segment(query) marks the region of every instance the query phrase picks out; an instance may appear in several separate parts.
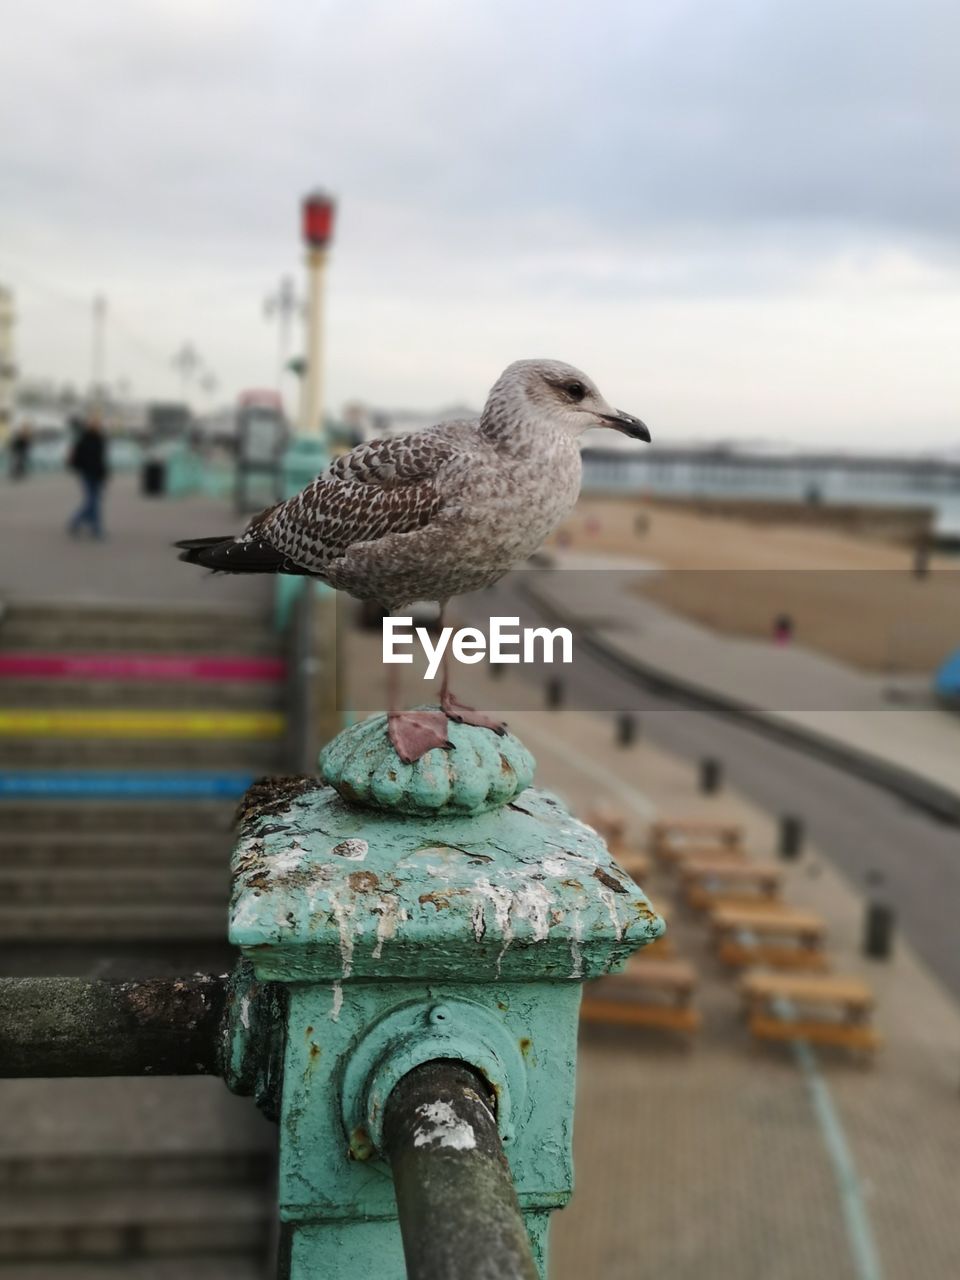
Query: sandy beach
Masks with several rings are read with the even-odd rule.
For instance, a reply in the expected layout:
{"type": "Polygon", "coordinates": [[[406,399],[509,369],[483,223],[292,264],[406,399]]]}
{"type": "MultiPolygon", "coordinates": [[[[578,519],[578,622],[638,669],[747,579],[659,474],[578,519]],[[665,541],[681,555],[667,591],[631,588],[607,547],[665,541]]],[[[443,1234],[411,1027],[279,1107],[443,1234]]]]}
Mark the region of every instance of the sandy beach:
{"type": "Polygon", "coordinates": [[[942,555],[931,558],[929,576],[920,580],[913,575],[913,553],[909,548],[823,529],[772,524],[762,526],[741,519],[693,514],[632,499],[582,498],[572,518],[558,531],[559,543],[580,551],[645,559],[665,571],[646,578],[637,589],[681,615],[727,634],[760,638],[771,636],[775,617],[786,613],[793,619],[795,641],[867,671],[932,672],[960,643],[960,559],[942,555]]]}

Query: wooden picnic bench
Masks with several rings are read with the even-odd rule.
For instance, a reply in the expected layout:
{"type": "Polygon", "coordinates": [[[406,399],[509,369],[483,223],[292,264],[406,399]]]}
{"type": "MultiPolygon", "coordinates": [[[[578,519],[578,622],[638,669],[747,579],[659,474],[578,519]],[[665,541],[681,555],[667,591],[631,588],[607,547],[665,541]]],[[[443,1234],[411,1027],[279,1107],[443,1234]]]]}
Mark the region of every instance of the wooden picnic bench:
{"type": "Polygon", "coordinates": [[[615,861],[633,880],[642,885],[649,877],[651,866],[649,858],[642,853],[632,852],[622,853],[610,850],[615,861]]]}
{"type": "Polygon", "coordinates": [[[740,905],[769,904],[778,899],[783,878],[783,870],[774,863],[736,859],[728,856],[696,855],[683,860],[679,868],[684,896],[689,906],[702,910],[722,904],[732,906],[740,905]]]}
{"type": "Polygon", "coordinates": [[[698,980],[696,969],[686,961],[674,959],[648,959],[637,963],[631,962],[624,972],[586,984],[581,1007],[581,1017],[588,1022],[630,1026],[641,1026],[662,1028],[689,1034],[698,1030],[701,1020],[700,1012],[692,1006],[698,980]]]}
{"type": "Polygon", "coordinates": [[[715,853],[743,856],[743,830],[738,824],[711,821],[664,819],[653,823],[650,828],[649,843],[651,851],[658,859],[667,863],[674,863],[694,854],[715,853]]]}
{"type": "Polygon", "coordinates": [[[607,809],[595,809],[588,813],[586,820],[603,838],[613,859],[636,881],[641,882],[649,877],[650,870],[650,860],[645,854],[632,848],[627,836],[627,823],[623,815],[616,811],[607,809]]]}
{"type": "Polygon", "coordinates": [[[803,1039],[815,1044],[837,1045],[870,1054],[881,1046],[881,1039],[869,1022],[874,1003],[873,992],[858,978],[838,975],[754,972],[746,974],[739,985],[749,1032],[757,1039],[780,1041],[803,1039]]]}
{"type": "Polygon", "coordinates": [[[814,913],[776,904],[751,906],[722,904],[711,910],[711,923],[717,955],[722,963],[737,967],[759,964],[780,968],[825,969],[828,963],[821,947],[826,928],[823,919],[814,913]]]}

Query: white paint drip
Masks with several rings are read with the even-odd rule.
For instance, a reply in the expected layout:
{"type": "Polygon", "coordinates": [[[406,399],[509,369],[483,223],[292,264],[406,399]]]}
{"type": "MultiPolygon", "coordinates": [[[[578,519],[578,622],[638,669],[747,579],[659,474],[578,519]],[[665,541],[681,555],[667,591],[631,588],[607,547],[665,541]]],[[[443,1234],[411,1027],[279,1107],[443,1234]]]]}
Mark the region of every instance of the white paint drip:
{"type": "Polygon", "coordinates": [[[571,913],[571,922],[572,936],[569,943],[572,964],[571,979],[580,979],[583,974],[583,959],[580,944],[582,940],[583,927],[580,911],[576,910],[571,913]]]}
{"type": "Polygon", "coordinates": [[[503,938],[508,941],[512,938],[512,926],[510,918],[510,912],[513,901],[513,893],[508,889],[493,885],[487,877],[481,877],[476,880],[475,891],[492,904],[497,925],[503,938]]]}
{"type": "Polygon", "coordinates": [[[474,905],[471,913],[472,925],[475,938],[477,942],[481,941],[486,931],[483,902],[478,900],[474,905]]]}
{"type": "Polygon", "coordinates": [[[245,995],[241,1000],[240,1009],[240,1021],[245,1030],[249,1030],[250,1026],[250,1003],[249,996],[245,995]]]}
{"type": "Polygon", "coordinates": [[[417,1127],[414,1138],[414,1147],[420,1147],[435,1143],[440,1146],[458,1150],[468,1150],[476,1147],[476,1139],[472,1126],[467,1122],[458,1118],[450,1104],[442,1101],[422,1104],[417,1108],[417,1115],[422,1117],[426,1123],[417,1127]]]}
{"type": "Polygon", "coordinates": [[[529,920],[532,926],[534,941],[541,942],[547,940],[550,924],[549,913],[553,898],[543,881],[530,880],[515,891],[514,898],[514,912],[521,918],[529,920]]]}
{"type": "Polygon", "coordinates": [[[343,996],[342,983],[336,980],[332,985],[332,1002],[329,1017],[335,1022],[339,1021],[340,1012],[343,1004],[343,996]]]}
{"type": "Polygon", "coordinates": [[[327,895],[332,911],[337,923],[342,964],[342,976],[345,980],[350,977],[352,971],[354,942],[351,918],[356,907],[356,901],[351,895],[348,906],[342,902],[334,889],[328,889],[327,895]]]}
{"type": "Polygon", "coordinates": [[[618,918],[616,896],[612,890],[605,886],[599,886],[598,895],[606,906],[618,941],[622,939],[625,925],[618,918]]]}
{"type": "MultiPolygon", "coordinates": [[[[493,906],[495,918],[502,937],[502,946],[496,959],[496,976],[500,976],[503,957],[508,949],[513,938],[513,932],[510,912],[513,901],[513,893],[509,890],[493,885],[488,878],[482,877],[477,880],[475,888],[482,898],[490,901],[493,906]]],[[[484,910],[481,901],[481,910],[484,910]]]]}
{"type": "Polygon", "coordinates": [[[384,942],[395,936],[400,922],[407,919],[407,911],[399,905],[399,899],[394,895],[382,895],[374,910],[378,915],[378,919],[376,931],[377,942],[372,952],[372,958],[377,960],[381,958],[384,942]]]}

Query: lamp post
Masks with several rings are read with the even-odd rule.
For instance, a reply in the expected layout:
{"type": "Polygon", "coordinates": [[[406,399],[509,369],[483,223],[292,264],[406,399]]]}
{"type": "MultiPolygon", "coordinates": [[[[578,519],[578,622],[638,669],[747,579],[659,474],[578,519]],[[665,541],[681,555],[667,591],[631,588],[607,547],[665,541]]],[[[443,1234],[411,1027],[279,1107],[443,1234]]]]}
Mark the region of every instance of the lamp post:
{"type": "Polygon", "coordinates": [[[93,404],[97,409],[102,410],[107,396],[106,373],[106,335],[107,301],[104,295],[99,294],[94,297],[92,307],[92,378],[91,387],[93,404]]]}
{"type": "Polygon", "coordinates": [[[201,362],[199,354],[190,342],[184,342],[172,358],[171,364],[178,372],[181,379],[182,399],[186,404],[189,394],[189,383],[201,367],[201,362]]]}
{"type": "Polygon", "coordinates": [[[300,432],[304,435],[322,435],[323,391],[322,308],[323,283],[328,247],[332,239],[335,210],[335,201],[324,192],[317,190],[308,194],[302,202],[302,229],[306,250],[308,297],[306,345],[306,369],[302,387],[300,411],[300,432]]]}
{"type": "Polygon", "coordinates": [[[278,357],[276,387],[278,392],[282,393],[284,375],[288,370],[291,327],[294,319],[303,309],[303,304],[297,293],[293,278],[285,274],[280,280],[276,291],[267,297],[264,302],[264,315],[268,320],[276,317],[278,334],[278,357]]]}

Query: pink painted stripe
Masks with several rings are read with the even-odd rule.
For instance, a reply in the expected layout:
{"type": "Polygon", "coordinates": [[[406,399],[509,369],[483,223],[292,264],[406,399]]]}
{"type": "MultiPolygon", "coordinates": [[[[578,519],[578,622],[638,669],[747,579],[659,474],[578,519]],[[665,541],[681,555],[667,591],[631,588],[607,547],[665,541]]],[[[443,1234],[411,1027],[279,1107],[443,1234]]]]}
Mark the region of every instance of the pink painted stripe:
{"type": "Polygon", "coordinates": [[[169,655],[105,654],[58,654],[23,652],[0,652],[0,678],[49,678],[88,679],[234,681],[276,681],[284,678],[287,664],[281,658],[261,657],[204,657],[169,655]]]}

